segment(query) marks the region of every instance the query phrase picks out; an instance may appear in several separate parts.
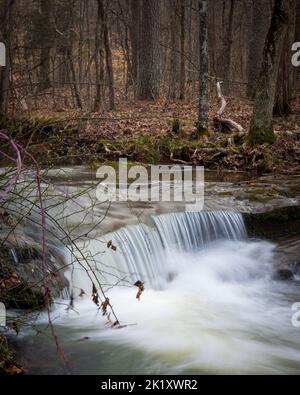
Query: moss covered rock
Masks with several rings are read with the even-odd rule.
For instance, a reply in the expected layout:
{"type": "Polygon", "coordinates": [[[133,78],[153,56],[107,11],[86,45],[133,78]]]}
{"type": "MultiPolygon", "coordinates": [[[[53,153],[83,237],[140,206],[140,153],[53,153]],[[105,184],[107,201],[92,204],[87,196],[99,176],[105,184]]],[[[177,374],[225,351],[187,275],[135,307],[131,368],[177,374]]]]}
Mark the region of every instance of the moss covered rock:
{"type": "Polygon", "coordinates": [[[66,280],[48,251],[47,251],[45,263],[40,250],[35,247],[30,246],[24,247],[8,246],[0,245],[0,301],[4,303],[7,308],[28,309],[37,309],[45,306],[45,287],[49,288],[50,296],[54,298],[59,296],[62,289],[68,285],[66,280]]]}
{"type": "Polygon", "coordinates": [[[262,238],[271,239],[278,237],[283,236],[290,234],[296,234],[300,233],[300,205],[292,206],[279,208],[274,210],[262,213],[258,213],[244,214],[244,216],[248,232],[251,237],[258,237],[262,238]]]}

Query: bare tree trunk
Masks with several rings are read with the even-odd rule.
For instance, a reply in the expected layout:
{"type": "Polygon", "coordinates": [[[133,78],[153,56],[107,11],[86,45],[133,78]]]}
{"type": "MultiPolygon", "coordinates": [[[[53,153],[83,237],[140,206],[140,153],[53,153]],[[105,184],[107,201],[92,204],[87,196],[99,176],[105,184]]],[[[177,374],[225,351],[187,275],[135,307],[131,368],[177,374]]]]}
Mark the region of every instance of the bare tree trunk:
{"type": "Polygon", "coordinates": [[[0,118],[7,115],[10,90],[10,84],[11,60],[11,46],[13,27],[13,9],[15,4],[15,0],[5,0],[1,12],[0,40],[5,43],[6,49],[6,67],[0,67],[0,118]]]}
{"type": "Polygon", "coordinates": [[[50,49],[45,47],[41,49],[41,56],[40,75],[40,89],[42,90],[47,89],[51,86],[50,77],[50,49]]]}
{"type": "MultiPolygon", "coordinates": [[[[296,42],[300,42],[300,3],[298,0],[296,7],[296,23],[295,40],[296,42]]],[[[299,67],[295,69],[296,85],[299,91],[300,88],[300,67],[299,67]]]]}
{"type": "Polygon", "coordinates": [[[104,1],[102,0],[98,0],[101,19],[103,27],[104,46],[106,54],[106,67],[108,79],[109,95],[109,109],[114,111],[115,107],[115,103],[114,82],[114,78],[112,58],[112,53],[111,49],[109,33],[108,29],[107,16],[104,7],[104,1]]]}
{"type": "Polygon", "coordinates": [[[101,93],[102,88],[101,85],[104,81],[101,81],[101,74],[100,65],[101,61],[100,58],[102,54],[101,53],[101,41],[102,37],[101,20],[101,14],[100,9],[99,0],[97,0],[97,16],[95,34],[95,65],[96,71],[95,69],[96,77],[96,90],[94,104],[94,111],[96,112],[100,110],[101,100],[101,93]]]}
{"type": "Polygon", "coordinates": [[[290,114],[292,110],[291,107],[292,96],[292,92],[294,80],[294,68],[291,62],[291,49],[295,39],[296,15],[296,0],[290,0],[290,14],[289,27],[285,39],[283,52],[282,54],[277,85],[276,99],[274,109],[274,116],[285,116],[290,114]]]}
{"type": "Polygon", "coordinates": [[[232,53],[233,39],[234,11],[235,11],[235,0],[230,0],[230,8],[229,13],[228,26],[226,32],[224,43],[224,56],[223,60],[224,70],[224,88],[225,95],[228,95],[230,91],[231,66],[232,53]]]}
{"type": "Polygon", "coordinates": [[[270,10],[270,0],[252,0],[252,9],[253,11],[251,25],[249,48],[248,67],[248,86],[247,93],[249,98],[253,98],[255,93],[256,84],[260,71],[263,58],[263,53],[266,35],[267,35],[271,11],[270,10]]]}
{"type": "Polygon", "coordinates": [[[204,135],[208,133],[208,114],[209,110],[208,97],[208,82],[209,72],[208,68],[209,64],[208,51],[208,38],[207,15],[207,0],[199,0],[199,38],[200,60],[200,73],[199,77],[200,91],[198,119],[197,129],[198,135],[204,135]]]}
{"type": "Polygon", "coordinates": [[[72,82],[75,96],[77,106],[81,109],[83,108],[83,106],[79,89],[77,79],[75,68],[72,55],[72,51],[71,48],[68,48],[67,51],[67,56],[69,63],[72,78],[72,82]]]}
{"type": "Polygon", "coordinates": [[[40,86],[39,86],[41,90],[47,89],[51,86],[50,73],[50,54],[51,50],[50,41],[52,41],[51,35],[50,18],[50,11],[51,3],[47,0],[41,0],[41,18],[42,28],[40,33],[41,37],[40,73],[40,86]]]}
{"type": "Polygon", "coordinates": [[[181,30],[180,42],[181,52],[180,73],[180,94],[179,98],[180,100],[184,100],[185,99],[186,79],[186,54],[185,50],[186,32],[186,23],[185,0],[180,0],[180,16],[181,24],[180,22],[181,30]]]}
{"type": "Polygon", "coordinates": [[[131,0],[131,19],[130,34],[131,38],[132,56],[132,76],[134,87],[134,92],[135,96],[137,95],[138,73],[139,62],[140,36],[140,12],[141,14],[140,4],[141,0],[131,0]]]}
{"type": "Polygon", "coordinates": [[[254,110],[251,122],[249,137],[250,144],[272,143],[276,140],[273,127],[273,113],[279,68],[285,35],[287,31],[289,16],[289,10],[290,0],[275,0],[271,24],[267,37],[264,50],[262,69],[258,81],[255,97],[255,101],[254,110]]]}
{"type": "Polygon", "coordinates": [[[142,12],[141,35],[141,45],[139,69],[138,88],[138,98],[142,100],[155,100],[159,98],[160,92],[161,66],[160,37],[160,0],[142,0],[142,12]]]}
{"type": "Polygon", "coordinates": [[[171,100],[175,100],[177,96],[178,92],[177,81],[178,83],[178,54],[179,50],[178,45],[178,36],[177,32],[178,28],[178,0],[169,0],[170,14],[170,29],[171,33],[170,42],[170,58],[169,81],[168,98],[171,100]]]}

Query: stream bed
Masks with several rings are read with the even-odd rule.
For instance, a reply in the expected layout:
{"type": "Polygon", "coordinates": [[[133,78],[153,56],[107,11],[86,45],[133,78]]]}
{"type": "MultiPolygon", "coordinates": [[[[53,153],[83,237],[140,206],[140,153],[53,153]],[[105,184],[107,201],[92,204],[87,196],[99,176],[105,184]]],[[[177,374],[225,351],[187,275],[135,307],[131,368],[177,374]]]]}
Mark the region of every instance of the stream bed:
{"type": "MultiPolygon", "coordinates": [[[[271,241],[249,238],[242,213],[262,212],[275,208],[296,205],[300,200],[300,183],[298,175],[287,179],[268,176],[257,179],[244,174],[206,174],[205,211],[197,213],[183,213],[183,205],[160,203],[112,204],[109,208],[91,204],[95,197],[95,174],[86,167],[52,170],[47,176],[56,186],[73,193],[79,189],[90,191],[81,195],[62,210],[53,205],[53,215],[61,218],[62,224],[73,232],[73,237],[77,237],[80,252],[88,259],[88,267],[92,266],[96,277],[103,285],[122,325],[122,329],[111,329],[107,324],[108,320],[91,301],[92,281],[80,265],[74,264],[65,274],[71,287],[61,299],[57,299],[52,314],[58,336],[74,372],[80,374],[300,374],[300,328],[292,324],[293,305],[300,301],[300,278],[297,271],[300,248],[300,234],[271,241]],[[295,278],[289,281],[282,281],[273,274],[280,254],[295,265],[295,278]],[[132,285],[139,280],[143,281],[146,288],[139,302],[136,298],[137,288],[132,285]],[[81,207],[89,208],[87,214],[75,208],[79,200],[81,207]],[[105,248],[110,239],[117,251],[105,248]],[[70,310],[68,295],[74,297],[74,306],[70,310]],[[98,226],[91,227],[102,216],[98,226]]],[[[23,330],[19,337],[11,340],[21,361],[29,374],[66,374],[66,368],[61,363],[48,327],[47,315],[42,313],[34,323],[34,328],[23,330]]],[[[73,251],[61,250],[66,264],[72,263],[73,251]]],[[[53,204],[53,197],[49,192],[47,204],[53,204]]]]}

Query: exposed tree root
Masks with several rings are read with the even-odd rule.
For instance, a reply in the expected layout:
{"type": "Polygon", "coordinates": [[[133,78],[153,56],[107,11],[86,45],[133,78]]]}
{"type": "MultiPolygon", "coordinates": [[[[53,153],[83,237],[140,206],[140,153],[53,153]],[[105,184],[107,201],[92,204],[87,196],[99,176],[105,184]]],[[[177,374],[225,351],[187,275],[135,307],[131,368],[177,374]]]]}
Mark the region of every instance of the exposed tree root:
{"type": "Polygon", "coordinates": [[[221,105],[221,106],[219,110],[214,118],[214,127],[221,132],[226,133],[230,133],[236,131],[240,133],[245,133],[245,130],[241,125],[234,121],[230,119],[222,118],[222,116],[226,108],[227,104],[225,98],[222,93],[221,86],[222,82],[218,82],[217,85],[218,98],[219,98],[221,105]]]}

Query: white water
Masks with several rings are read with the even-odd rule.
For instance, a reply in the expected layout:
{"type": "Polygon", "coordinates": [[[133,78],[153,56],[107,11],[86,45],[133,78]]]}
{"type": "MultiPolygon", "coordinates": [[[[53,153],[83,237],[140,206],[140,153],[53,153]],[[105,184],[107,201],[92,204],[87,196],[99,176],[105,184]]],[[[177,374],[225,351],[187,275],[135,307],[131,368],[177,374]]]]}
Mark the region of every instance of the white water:
{"type": "MultiPolygon", "coordinates": [[[[133,285],[136,281],[141,280],[149,287],[156,289],[164,288],[176,271],[176,263],[171,262],[173,252],[178,253],[186,252],[191,253],[197,252],[216,240],[242,240],[246,238],[246,232],[241,214],[228,212],[180,213],[164,215],[153,217],[153,227],[142,224],[135,226],[130,226],[108,235],[100,239],[93,240],[81,247],[86,250],[85,256],[90,255],[89,263],[93,268],[97,266],[99,282],[112,285],[116,282],[122,285],[133,285]],[[109,250],[106,246],[110,239],[117,248],[117,251],[109,250]],[[119,282],[119,278],[124,280],[119,282]]],[[[82,270],[79,270],[71,280],[78,287],[83,288],[90,285],[90,280],[84,280],[82,270]]],[[[86,266],[84,260],[82,265],[86,266]]]]}
{"type": "MultiPolygon", "coordinates": [[[[106,342],[129,347],[134,351],[142,352],[145,358],[155,358],[169,367],[167,372],[176,373],[188,372],[225,373],[296,373],[300,371],[299,330],[291,326],[291,305],[295,302],[290,286],[273,280],[271,275],[274,256],[274,245],[263,242],[250,242],[247,238],[242,218],[238,213],[213,213],[173,214],[154,218],[154,225],[150,228],[144,225],[129,227],[107,236],[105,240],[94,240],[81,248],[90,250],[91,256],[98,256],[89,262],[99,269],[98,279],[109,285],[118,282],[117,278],[122,277],[121,287],[113,288],[108,294],[122,324],[130,324],[126,329],[112,330],[105,327],[105,322],[90,299],[91,283],[79,267],[71,274],[75,293],[82,287],[86,292],[86,298],[75,302],[76,313],[57,309],[58,324],[87,335],[96,345],[106,342]],[[133,284],[138,279],[146,282],[146,290],[139,303],[135,298],[136,288],[124,287],[133,284]],[[107,251],[106,244],[111,239],[117,248],[117,252],[107,251]]],[[[129,366],[118,367],[118,373],[131,373],[129,366]]],[[[97,360],[90,354],[90,364],[97,364],[97,360]]]]}

